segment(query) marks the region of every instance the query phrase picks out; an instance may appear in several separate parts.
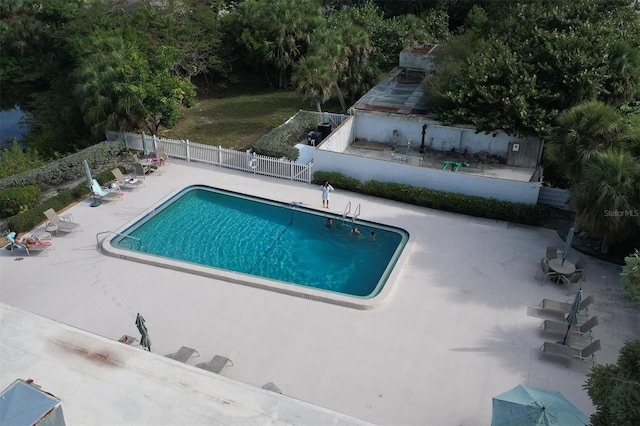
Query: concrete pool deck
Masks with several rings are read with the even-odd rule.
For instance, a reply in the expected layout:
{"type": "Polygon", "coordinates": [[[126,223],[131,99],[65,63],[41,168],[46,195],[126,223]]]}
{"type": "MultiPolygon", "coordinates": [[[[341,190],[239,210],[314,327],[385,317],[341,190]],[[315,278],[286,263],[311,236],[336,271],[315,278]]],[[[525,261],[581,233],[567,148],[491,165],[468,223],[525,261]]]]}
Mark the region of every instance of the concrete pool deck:
{"type": "MultiPolygon", "coordinates": [[[[172,406],[136,404],[161,412],[130,417],[131,404],[155,398],[153,393],[181,394],[176,403],[185,403],[188,385],[168,377],[197,375],[198,386],[237,395],[232,379],[258,387],[273,381],[287,396],[335,411],[334,424],[357,423],[345,416],[377,424],[400,425],[471,425],[491,423],[491,398],[519,384],[558,390],[588,415],[594,409],[583,387],[590,365],[540,356],[539,347],[545,340],[556,341],[557,337],[540,335],[539,324],[547,317],[535,308],[543,298],[567,300],[566,288],[534,278],[547,245],[564,245],[555,231],[451,214],[337,190],[331,196],[331,213],[341,214],[348,201],[361,205],[361,219],[402,227],[411,233],[407,259],[399,273],[391,297],[383,305],[371,310],[359,310],[110,257],[97,250],[96,233],[118,229],[174,191],[192,184],[204,184],[284,202],[297,201],[322,210],[319,186],[281,180],[172,160],[162,175],[146,177],[146,187],[125,194],[123,201],[110,201],[92,209],[88,198],[67,210],[85,230],[53,238],[54,249],[16,262],[16,255],[4,249],[0,257],[0,302],[100,336],[98,341],[115,341],[124,335],[140,337],[134,323],[138,311],[145,317],[152,341],[152,354],[123,345],[118,350],[135,351],[136,366],[148,359],[143,375],[132,376],[129,386],[122,389],[126,396],[107,398],[101,403],[114,411],[109,418],[95,415],[92,406],[74,403],[67,389],[74,384],[48,378],[46,372],[32,379],[63,400],[64,415],[71,424],[157,424],[194,423],[201,416],[182,417],[172,406]],[[191,367],[222,354],[234,363],[217,375],[167,360],[164,355],[175,353],[182,345],[197,349],[201,356],[187,361],[191,367]],[[130,409],[117,412],[122,405],[130,409]]],[[[615,362],[624,341],[640,336],[640,313],[621,297],[618,281],[620,267],[587,257],[585,293],[596,298],[589,313],[600,318],[593,337],[602,341],[602,350],[597,353],[598,363],[615,362]]],[[[27,362],[20,362],[20,352],[3,349],[3,359],[11,368],[0,369],[3,387],[32,373],[27,362]]],[[[193,397],[193,413],[205,412],[206,401],[193,397]]],[[[110,381],[109,376],[95,376],[84,380],[110,381]]],[[[580,254],[574,251],[568,257],[575,260],[580,254]]],[[[257,396],[252,404],[262,406],[257,396]]]]}

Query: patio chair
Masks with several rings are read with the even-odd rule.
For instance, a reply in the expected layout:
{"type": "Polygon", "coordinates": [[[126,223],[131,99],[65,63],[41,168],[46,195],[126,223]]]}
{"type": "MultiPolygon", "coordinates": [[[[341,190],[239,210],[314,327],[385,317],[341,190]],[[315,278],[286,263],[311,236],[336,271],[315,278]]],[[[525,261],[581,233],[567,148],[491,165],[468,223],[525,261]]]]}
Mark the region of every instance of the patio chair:
{"type": "Polygon", "coordinates": [[[36,242],[24,244],[22,243],[17,243],[15,239],[16,233],[11,231],[6,237],[10,242],[10,251],[21,251],[25,252],[29,257],[33,253],[37,253],[42,252],[51,246],[51,241],[44,241],[40,240],[37,236],[33,235],[26,237],[36,242]]]}
{"type": "Polygon", "coordinates": [[[187,346],[182,346],[176,353],[171,356],[167,356],[172,359],[180,362],[185,363],[192,357],[194,353],[199,357],[200,355],[198,351],[192,348],[186,347],[187,346]]]}
{"type": "Polygon", "coordinates": [[[558,252],[558,248],[555,246],[547,246],[546,249],[546,253],[545,258],[546,256],[547,261],[558,258],[557,257],[558,252]]]}
{"type": "Polygon", "coordinates": [[[125,176],[120,170],[119,168],[112,169],[112,173],[116,179],[117,184],[122,186],[123,188],[134,189],[138,188],[140,185],[144,186],[144,180],[139,179],[135,177],[129,175],[125,176]]]}
{"type": "Polygon", "coordinates": [[[135,163],[134,164],[134,170],[136,179],[141,180],[145,180],[146,178],[146,172],[144,167],[141,163],[137,162],[135,163]]]}
{"type": "Polygon", "coordinates": [[[219,355],[215,355],[210,361],[202,366],[198,365],[201,368],[214,373],[219,374],[222,370],[229,362],[232,367],[233,363],[229,358],[219,355]]]}
{"type": "Polygon", "coordinates": [[[115,188],[107,188],[103,187],[99,184],[97,180],[93,179],[91,189],[93,194],[99,197],[103,200],[110,200],[117,199],[122,200],[122,194],[119,186],[115,185],[115,188]]]}
{"type": "Polygon", "coordinates": [[[579,283],[579,281],[584,280],[584,272],[583,270],[581,271],[577,271],[572,274],[568,276],[562,275],[559,277],[562,282],[567,285],[567,294],[571,293],[572,286],[573,286],[579,283]]]}
{"type": "Polygon", "coordinates": [[[548,262],[548,260],[545,256],[545,258],[541,258],[541,269],[540,268],[536,273],[536,278],[541,270],[544,274],[541,284],[542,285],[547,278],[551,279],[559,277],[558,276],[558,274],[550,269],[548,262]]]}
{"type": "Polygon", "coordinates": [[[70,215],[59,216],[53,209],[49,209],[43,212],[49,221],[45,227],[46,232],[55,232],[57,236],[59,232],[65,232],[67,233],[82,229],[81,225],[73,221],[70,215]]]}
{"type": "MultiPolygon", "coordinates": [[[[562,302],[544,298],[541,302],[539,306],[542,311],[560,314],[565,315],[570,312],[572,306],[572,302],[562,302]]],[[[588,317],[588,308],[593,301],[593,296],[589,295],[582,300],[579,311],[583,311],[588,317]]]]}
{"type": "Polygon", "coordinates": [[[547,354],[563,357],[569,359],[577,359],[581,361],[589,360],[594,364],[596,363],[595,352],[601,349],[601,344],[600,340],[596,340],[584,348],[578,348],[564,345],[552,342],[544,342],[540,349],[542,352],[540,356],[547,354]]]}
{"type": "MultiPolygon", "coordinates": [[[[593,336],[592,335],[593,328],[599,324],[597,316],[593,316],[587,321],[580,325],[572,326],[569,330],[569,335],[577,335],[581,337],[588,337],[592,340],[593,336]]],[[[544,320],[540,326],[542,329],[541,334],[545,334],[545,333],[563,336],[567,333],[568,323],[549,320],[544,320]]]]}

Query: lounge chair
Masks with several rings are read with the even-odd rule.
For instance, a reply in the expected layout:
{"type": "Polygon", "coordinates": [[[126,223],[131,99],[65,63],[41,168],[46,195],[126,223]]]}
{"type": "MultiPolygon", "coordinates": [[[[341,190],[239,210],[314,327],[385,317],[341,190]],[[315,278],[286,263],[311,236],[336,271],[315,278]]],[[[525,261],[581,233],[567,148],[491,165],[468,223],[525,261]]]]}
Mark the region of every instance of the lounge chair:
{"type": "MultiPolygon", "coordinates": [[[[581,337],[588,337],[592,340],[592,332],[594,327],[598,325],[598,317],[593,315],[589,320],[578,326],[572,326],[569,330],[569,335],[577,335],[581,337]]],[[[542,329],[542,334],[546,333],[564,336],[566,335],[569,324],[565,322],[561,322],[550,320],[545,320],[540,326],[542,329]]]]}
{"type": "MultiPolygon", "coordinates": [[[[569,313],[572,306],[572,302],[563,302],[557,301],[550,299],[543,299],[539,306],[542,311],[560,314],[565,315],[569,313]]],[[[583,299],[580,305],[579,311],[585,311],[585,313],[588,317],[588,308],[591,303],[593,303],[593,297],[594,296],[590,295],[583,299]]]]}
{"type": "MultiPolygon", "coordinates": [[[[542,285],[544,283],[545,279],[549,278],[550,279],[557,278],[558,274],[550,269],[548,261],[549,260],[545,257],[546,258],[541,258],[541,269],[544,274],[542,281],[542,285]]],[[[536,273],[536,279],[538,274],[540,270],[536,273]]]]}
{"type": "Polygon", "coordinates": [[[171,356],[167,356],[170,358],[177,361],[184,363],[186,363],[193,355],[195,352],[199,357],[200,355],[197,350],[184,346],[182,346],[176,353],[171,356]]]}
{"type": "Polygon", "coordinates": [[[261,388],[267,390],[277,393],[282,394],[282,392],[273,382],[269,382],[262,386],[261,387],[261,388]]]}
{"type": "Polygon", "coordinates": [[[596,340],[587,346],[581,349],[552,342],[544,342],[540,349],[542,352],[540,356],[547,354],[563,357],[569,359],[577,359],[581,361],[589,360],[594,364],[596,363],[595,352],[601,349],[601,344],[600,340],[596,340]]]}
{"type": "Polygon", "coordinates": [[[122,194],[120,190],[120,187],[116,185],[114,188],[106,188],[101,186],[97,181],[98,180],[93,179],[91,189],[94,195],[99,197],[103,200],[108,200],[117,199],[122,200],[122,194]]]}
{"type": "Polygon", "coordinates": [[[233,366],[233,362],[229,358],[219,355],[215,355],[212,360],[200,367],[206,370],[217,374],[221,372],[224,367],[229,363],[233,366]]]}
{"type": "Polygon", "coordinates": [[[29,256],[33,253],[38,253],[43,251],[52,246],[50,241],[44,241],[40,240],[36,235],[32,235],[27,238],[33,239],[35,242],[31,244],[25,244],[15,242],[16,233],[11,231],[6,237],[11,243],[10,247],[11,251],[24,251],[29,256]]]}
{"type": "Polygon", "coordinates": [[[55,232],[57,236],[59,232],[67,232],[67,233],[78,230],[82,230],[82,227],[77,223],[72,221],[72,219],[69,215],[59,216],[53,209],[49,209],[44,212],[44,214],[49,221],[45,228],[47,232],[55,232]]]}
{"type": "Polygon", "coordinates": [[[133,176],[128,175],[126,176],[121,172],[119,168],[112,169],[112,173],[116,179],[117,184],[123,188],[134,189],[138,188],[140,185],[144,186],[144,180],[133,176]]]}

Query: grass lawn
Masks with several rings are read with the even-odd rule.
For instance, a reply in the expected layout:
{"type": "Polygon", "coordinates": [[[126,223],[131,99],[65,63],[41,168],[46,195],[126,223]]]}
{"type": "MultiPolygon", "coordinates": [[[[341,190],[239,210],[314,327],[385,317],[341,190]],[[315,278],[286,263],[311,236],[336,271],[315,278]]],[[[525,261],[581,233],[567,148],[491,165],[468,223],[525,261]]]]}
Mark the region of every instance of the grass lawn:
{"type": "MultiPolygon", "coordinates": [[[[191,141],[211,145],[217,145],[236,150],[246,150],[261,136],[284,122],[301,109],[308,110],[315,110],[308,100],[303,100],[291,90],[266,89],[258,90],[254,88],[247,90],[236,89],[222,98],[213,98],[199,99],[194,107],[183,110],[183,115],[177,126],[172,129],[161,131],[159,136],[174,139],[187,139],[191,141]]],[[[323,110],[330,112],[340,111],[338,100],[335,96],[323,106],[323,110]]]]}

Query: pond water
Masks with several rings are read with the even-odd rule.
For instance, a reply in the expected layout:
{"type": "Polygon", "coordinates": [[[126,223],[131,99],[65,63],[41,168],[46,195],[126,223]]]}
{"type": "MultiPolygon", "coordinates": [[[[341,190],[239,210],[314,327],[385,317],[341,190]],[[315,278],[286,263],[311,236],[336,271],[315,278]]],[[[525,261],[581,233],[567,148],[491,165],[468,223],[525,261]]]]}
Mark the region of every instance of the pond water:
{"type": "Polygon", "coordinates": [[[20,120],[25,114],[17,105],[11,110],[0,111],[0,148],[4,148],[11,147],[13,138],[16,138],[19,142],[27,130],[25,126],[21,125],[20,120]]]}

